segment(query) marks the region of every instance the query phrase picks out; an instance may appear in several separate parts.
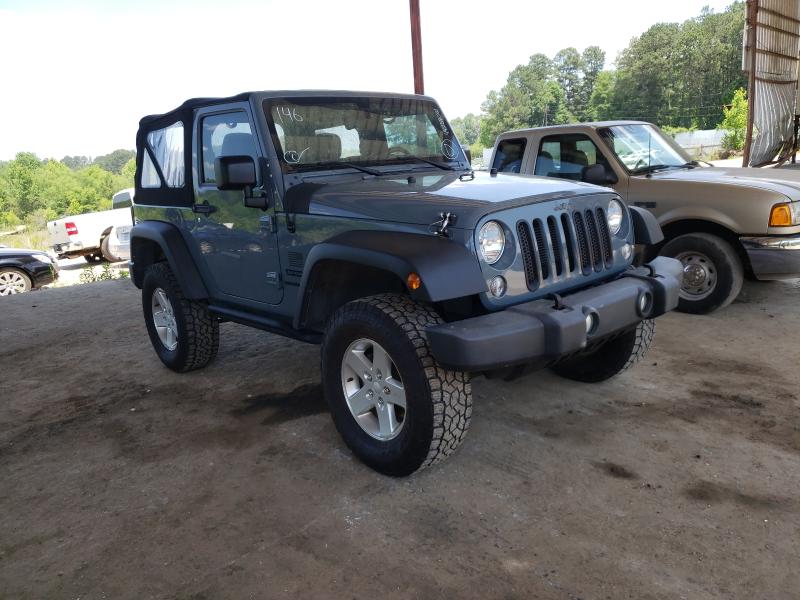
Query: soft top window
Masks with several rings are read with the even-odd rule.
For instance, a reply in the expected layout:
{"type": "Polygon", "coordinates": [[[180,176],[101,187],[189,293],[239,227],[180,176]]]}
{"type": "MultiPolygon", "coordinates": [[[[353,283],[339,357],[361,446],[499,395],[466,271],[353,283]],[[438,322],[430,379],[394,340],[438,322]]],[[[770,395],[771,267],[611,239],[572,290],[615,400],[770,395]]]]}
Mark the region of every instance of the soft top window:
{"type": "MultiPolygon", "coordinates": [[[[161,171],[166,186],[172,188],[182,188],[185,183],[184,136],[183,122],[178,121],[162,129],[150,131],[147,135],[147,146],[152,153],[161,171]]],[[[156,187],[151,185],[145,185],[143,180],[143,187],[156,187]]],[[[147,166],[147,160],[144,165],[147,166]]]]}

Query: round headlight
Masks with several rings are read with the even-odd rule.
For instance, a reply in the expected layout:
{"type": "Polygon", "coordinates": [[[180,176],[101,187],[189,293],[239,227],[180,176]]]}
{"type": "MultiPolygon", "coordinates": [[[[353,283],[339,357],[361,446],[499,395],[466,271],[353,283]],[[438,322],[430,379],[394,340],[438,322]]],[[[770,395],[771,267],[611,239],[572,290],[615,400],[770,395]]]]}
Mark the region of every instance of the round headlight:
{"type": "Polygon", "coordinates": [[[489,221],[483,225],[480,230],[478,239],[480,252],[483,259],[487,264],[494,264],[499,260],[503,252],[505,243],[505,238],[502,226],[495,221],[489,221]]]}
{"type": "Polygon", "coordinates": [[[620,231],[623,220],[624,213],[624,209],[619,200],[610,200],[607,210],[607,217],[608,225],[612,235],[616,235],[620,231]]]}

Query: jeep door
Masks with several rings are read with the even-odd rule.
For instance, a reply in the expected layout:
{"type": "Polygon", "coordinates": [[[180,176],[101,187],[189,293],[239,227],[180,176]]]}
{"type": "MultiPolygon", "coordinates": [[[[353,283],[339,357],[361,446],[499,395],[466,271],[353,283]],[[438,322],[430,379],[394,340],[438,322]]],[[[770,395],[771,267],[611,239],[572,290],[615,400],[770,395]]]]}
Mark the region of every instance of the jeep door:
{"type": "Polygon", "coordinates": [[[237,103],[200,109],[196,114],[194,130],[195,186],[195,210],[197,217],[191,225],[189,239],[193,240],[195,252],[212,281],[213,295],[220,299],[235,302],[278,304],[281,300],[280,269],[275,224],[274,205],[265,211],[244,206],[244,193],[239,190],[218,190],[216,182],[215,159],[223,156],[250,155],[258,166],[261,153],[248,103],[237,103]]]}

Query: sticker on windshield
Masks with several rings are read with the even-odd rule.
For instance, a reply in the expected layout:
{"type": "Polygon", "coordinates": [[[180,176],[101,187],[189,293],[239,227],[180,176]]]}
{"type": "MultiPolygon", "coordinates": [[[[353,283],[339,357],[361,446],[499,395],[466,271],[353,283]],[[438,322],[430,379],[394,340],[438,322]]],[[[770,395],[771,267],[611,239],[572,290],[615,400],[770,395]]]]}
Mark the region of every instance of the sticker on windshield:
{"type": "Polygon", "coordinates": [[[445,139],[441,145],[442,153],[446,158],[450,159],[454,159],[457,155],[457,146],[452,139],[445,139]]]}

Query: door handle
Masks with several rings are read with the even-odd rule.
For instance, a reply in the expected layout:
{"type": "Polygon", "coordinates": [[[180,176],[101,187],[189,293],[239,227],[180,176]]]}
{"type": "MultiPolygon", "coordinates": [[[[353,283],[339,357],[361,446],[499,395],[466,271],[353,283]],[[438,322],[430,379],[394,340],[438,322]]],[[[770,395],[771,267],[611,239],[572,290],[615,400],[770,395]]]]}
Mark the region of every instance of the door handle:
{"type": "Polygon", "coordinates": [[[201,204],[194,203],[192,207],[192,211],[196,213],[204,214],[208,215],[216,211],[216,207],[211,205],[207,201],[201,204]]]}

